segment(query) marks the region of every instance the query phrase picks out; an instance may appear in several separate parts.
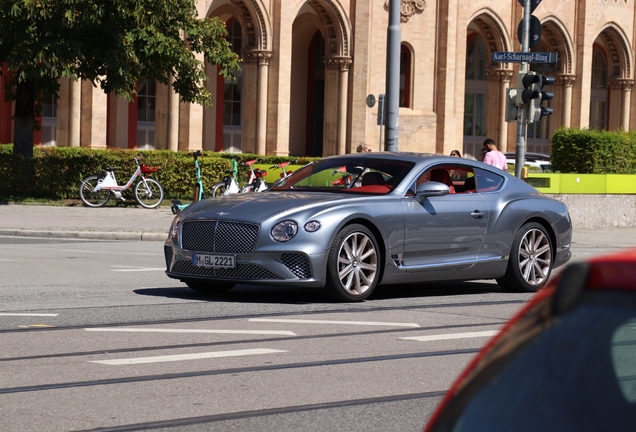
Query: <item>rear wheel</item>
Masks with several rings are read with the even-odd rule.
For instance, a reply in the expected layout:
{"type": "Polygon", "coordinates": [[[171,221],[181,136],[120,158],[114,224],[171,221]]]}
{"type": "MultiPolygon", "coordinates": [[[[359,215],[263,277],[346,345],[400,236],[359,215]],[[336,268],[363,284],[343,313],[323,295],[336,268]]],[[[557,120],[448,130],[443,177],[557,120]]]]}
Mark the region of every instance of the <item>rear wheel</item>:
{"type": "Polygon", "coordinates": [[[192,202],[198,202],[200,199],[200,191],[201,187],[198,183],[194,185],[193,190],[193,197],[192,202]]]}
{"type": "Polygon", "coordinates": [[[381,266],[381,258],[376,239],[369,229],[362,225],[352,224],[342,229],[333,240],[328,257],[326,290],[335,298],[342,301],[362,301],[369,297],[375,288],[379,279],[381,266]]]}
{"type": "Polygon", "coordinates": [[[110,198],[111,193],[110,190],[102,189],[98,191],[94,191],[94,190],[98,183],[100,176],[96,175],[86,177],[81,183],[79,190],[80,198],[85,205],[91,207],[101,207],[105,205],[110,198]]]}
{"type": "Polygon", "coordinates": [[[134,192],[136,201],[143,207],[151,209],[159,206],[162,202],[164,198],[164,192],[163,188],[159,182],[151,178],[147,178],[144,185],[144,180],[139,181],[135,186],[134,192]]]}
{"type": "Polygon", "coordinates": [[[547,231],[540,223],[531,222],[524,225],[518,232],[512,246],[506,274],[496,281],[504,290],[512,292],[535,292],[546,284],[551,273],[553,258],[553,246],[547,231]]]}
{"type": "Polygon", "coordinates": [[[226,282],[216,282],[207,280],[197,279],[188,279],[182,281],[190,288],[198,293],[210,295],[215,294],[222,294],[227,292],[231,290],[235,285],[234,283],[226,282]]]}

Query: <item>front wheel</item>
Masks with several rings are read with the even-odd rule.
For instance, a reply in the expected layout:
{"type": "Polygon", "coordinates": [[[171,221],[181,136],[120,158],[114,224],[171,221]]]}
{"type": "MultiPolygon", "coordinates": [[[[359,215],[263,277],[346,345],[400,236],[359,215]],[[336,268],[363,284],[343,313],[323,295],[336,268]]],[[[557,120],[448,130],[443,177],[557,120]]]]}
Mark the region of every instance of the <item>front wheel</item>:
{"type": "Polygon", "coordinates": [[[505,291],[514,292],[535,292],[546,284],[551,273],[553,258],[553,246],[547,231],[540,223],[530,222],[521,227],[513,242],[507,269],[505,275],[496,281],[505,291]]]}
{"type": "Polygon", "coordinates": [[[381,257],[376,239],[369,229],[359,224],[352,224],[342,229],[333,240],[328,257],[326,290],[338,300],[351,301],[362,301],[369,297],[377,285],[380,274],[381,264],[381,257]]]}
{"type": "Polygon", "coordinates": [[[106,189],[95,191],[95,188],[98,184],[100,176],[96,175],[86,177],[81,183],[79,190],[80,198],[85,205],[91,207],[103,207],[108,201],[110,199],[111,191],[106,189]]]}
{"type": "Polygon", "coordinates": [[[151,209],[159,206],[162,202],[164,198],[164,192],[163,188],[159,182],[148,177],[147,179],[139,181],[135,186],[134,192],[136,201],[143,207],[151,209]]]}

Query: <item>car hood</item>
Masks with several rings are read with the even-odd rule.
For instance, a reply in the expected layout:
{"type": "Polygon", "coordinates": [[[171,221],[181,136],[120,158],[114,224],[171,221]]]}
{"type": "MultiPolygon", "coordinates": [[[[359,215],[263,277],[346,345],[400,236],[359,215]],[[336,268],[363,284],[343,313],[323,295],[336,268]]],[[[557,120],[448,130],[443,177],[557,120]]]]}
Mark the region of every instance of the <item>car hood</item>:
{"type": "Polygon", "coordinates": [[[319,208],[327,204],[331,206],[337,202],[349,202],[360,198],[345,194],[336,193],[304,192],[262,192],[260,193],[243,193],[230,196],[208,199],[187,208],[183,215],[187,219],[213,219],[222,218],[227,219],[260,222],[275,216],[300,210],[300,209],[319,208]]]}

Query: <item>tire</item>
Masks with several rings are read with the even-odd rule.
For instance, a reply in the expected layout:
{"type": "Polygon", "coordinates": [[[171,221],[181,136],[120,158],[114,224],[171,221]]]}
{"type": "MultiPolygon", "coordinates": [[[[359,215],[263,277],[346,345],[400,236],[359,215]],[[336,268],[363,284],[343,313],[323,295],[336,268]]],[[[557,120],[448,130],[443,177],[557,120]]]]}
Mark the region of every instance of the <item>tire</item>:
{"type": "Polygon", "coordinates": [[[225,192],[227,187],[226,186],[225,182],[220,182],[215,184],[212,188],[211,194],[213,198],[217,197],[218,196],[222,196],[225,192]]]}
{"type": "Polygon", "coordinates": [[[330,295],[339,301],[362,301],[368,298],[375,288],[379,280],[381,265],[381,257],[376,239],[369,229],[362,225],[352,224],[342,229],[335,237],[330,248],[327,265],[327,280],[325,288],[330,295]]]}
{"type": "Polygon", "coordinates": [[[193,197],[192,202],[198,202],[200,197],[200,191],[201,187],[198,183],[194,185],[193,190],[193,197]]]}
{"type": "Polygon", "coordinates": [[[162,202],[164,198],[164,192],[163,188],[159,182],[148,177],[145,181],[147,185],[147,189],[143,180],[139,181],[135,186],[134,191],[135,199],[142,207],[150,209],[158,207],[162,202]]]}
{"type": "Polygon", "coordinates": [[[554,253],[552,242],[546,230],[540,223],[531,222],[522,226],[515,237],[512,246],[506,274],[496,281],[507,292],[533,292],[538,290],[546,284],[549,278],[552,268],[554,253]]]}
{"type": "Polygon", "coordinates": [[[182,281],[191,289],[199,293],[209,295],[217,294],[222,294],[227,292],[231,290],[236,284],[229,282],[216,282],[207,280],[199,279],[187,279],[182,281]]]}
{"type": "Polygon", "coordinates": [[[244,186],[240,189],[240,192],[238,193],[247,193],[254,192],[254,185],[252,184],[244,186]]]}
{"type": "Polygon", "coordinates": [[[97,185],[100,176],[96,175],[86,177],[81,183],[79,190],[80,198],[85,205],[91,207],[101,207],[105,205],[110,198],[111,192],[110,190],[101,190],[94,193],[94,189],[97,185]]]}

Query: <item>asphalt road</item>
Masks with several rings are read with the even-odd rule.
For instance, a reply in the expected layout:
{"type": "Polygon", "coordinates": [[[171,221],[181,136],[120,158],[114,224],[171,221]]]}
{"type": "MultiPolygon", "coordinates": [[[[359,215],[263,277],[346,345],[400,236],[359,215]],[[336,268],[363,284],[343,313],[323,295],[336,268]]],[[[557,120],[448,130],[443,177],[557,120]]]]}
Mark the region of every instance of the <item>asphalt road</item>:
{"type": "MultiPolygon", "coordinates": [[[[337,431],[419,431],[446,389],[479,349],[532,295],[504,293],[491,281],[380,287],[369,301],[356,304],[335,304],[323,296],[322,291],[240,285],[223,297],[205,298],[165,276],[161,241],[101,241],[0,237],[0,367],[0,415],[3,431],[137,430],[220,431],[337,431]]],[[[574,261],[618,248],[592,234],[574,244],[574,261]]]]}

